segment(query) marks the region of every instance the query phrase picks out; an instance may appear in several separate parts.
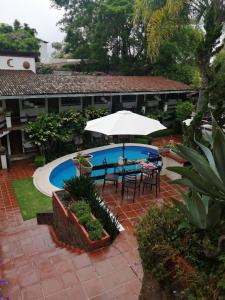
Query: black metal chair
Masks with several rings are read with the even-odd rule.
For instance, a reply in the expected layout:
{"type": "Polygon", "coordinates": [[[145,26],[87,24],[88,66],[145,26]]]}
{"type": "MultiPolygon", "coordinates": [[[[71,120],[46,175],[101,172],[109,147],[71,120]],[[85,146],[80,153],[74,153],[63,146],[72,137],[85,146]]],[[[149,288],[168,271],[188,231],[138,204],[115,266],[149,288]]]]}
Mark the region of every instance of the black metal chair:
{"type": "Polygon", "coordinates": [[[161,165],[150,171],[144,173],[145,176],[143,176],[143,188],[142,192],[144,193],[145,187],[150,186],[151,191],[152,189],[152,187],[155,186],[156,194],[156,198],[158,195],[158,190],[160,193],[160,174],[162,167],[162,165],[161,165]]]}
{"type": "Polygon", "coordinates": [[[123,185],[124,189],[124,193],[126,190],[127,196],[128,198],[128,192],[130,189],[133,190],[133,202],[134,202],[137,190],[139,192],[139,196],[140,194],[141,183],[138,179],[137,175],[125,175],[123,181],[124,179],[123,185]]]}
{"type": "Polygon", "coordinates": [[[105,175],[104,173],[104,179],[103,183],[102,190],[104,190],[106,182],[109,182],[113,183],[114,186],[116,186],[116,193],[118,188],[118,183],[119,177],[117,173],[116,175],[116,167],[114,167],[114,172],[110,174],[108,174],[108,169],[107,162],[106,157],[103,161],[105,175]]]}

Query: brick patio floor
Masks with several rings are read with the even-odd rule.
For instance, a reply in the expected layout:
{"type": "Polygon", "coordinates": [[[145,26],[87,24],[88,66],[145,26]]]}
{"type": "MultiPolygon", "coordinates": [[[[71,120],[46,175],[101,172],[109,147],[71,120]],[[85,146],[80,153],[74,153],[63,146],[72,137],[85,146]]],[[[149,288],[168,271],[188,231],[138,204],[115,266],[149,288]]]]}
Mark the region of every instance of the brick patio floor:
{"type": "Polygon", "coordinates": [[[136,199],[134,204],[131,199],[127,198],[121,203],[120,193],[115,193],[114,187],[106,187],[103,194],[106,202],[117,216],[126,230],[119,235],[112,245],[91,253],[74,253],[56,246],[50,236],[48,226],[36,224],[36,219],[23,222],[11,185],[13,180],[32,177],[34,165],[28,161],[21,161],[13,164],[9,171],[0,170],[0,271],[0,277],[7,281],[6,285],[0,285],[0,296],[8,297],[12,300],[52,300],[62,300],[102,299],[106,300],[110,299],[137,300],[141,286],[142,270],[137,248],[134,226],[140,217],[153,205],[164,202],[169,202],[170,196],[176,196],[175,187],[170,185],[167,178],[162,176],[161,185],[161,192],[157,200],[152,192],[148,191],[136,199]]]}

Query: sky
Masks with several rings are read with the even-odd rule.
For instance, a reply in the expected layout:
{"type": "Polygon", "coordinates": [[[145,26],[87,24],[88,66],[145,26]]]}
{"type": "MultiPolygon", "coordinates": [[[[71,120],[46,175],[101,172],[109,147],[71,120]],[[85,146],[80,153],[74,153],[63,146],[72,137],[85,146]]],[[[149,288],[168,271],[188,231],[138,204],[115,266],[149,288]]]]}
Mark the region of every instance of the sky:
{"type": "Polygon", "coordinates": [[[0,0],[0,23],[6,23],[12,25],[15,19],[18,19],[22,23],[27,23],[31,27],[36,29],[38,33],[38,37],[50,43],[55,42],[60,42],[63,40],[64,34],[60,31],[59,26],[56,25],[58,21],[62,18],[63,14],[63,10],[59,10],[55,8],[52,8],[51,1],[49,0],[0,0]]]}

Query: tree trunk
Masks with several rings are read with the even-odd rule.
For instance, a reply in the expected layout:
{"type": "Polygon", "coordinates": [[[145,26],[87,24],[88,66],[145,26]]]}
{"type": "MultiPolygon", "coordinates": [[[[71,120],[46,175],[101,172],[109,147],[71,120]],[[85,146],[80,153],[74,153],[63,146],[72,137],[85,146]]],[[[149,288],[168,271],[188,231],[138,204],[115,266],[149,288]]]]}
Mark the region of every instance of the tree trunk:
{"type": "Polygon", "coordinates": [[[197,106],[197,113],[201,112],[205,106],[206,104],[207,106],[208,100],[206,95],[206,91],[208,84],[208,79],[207,72],[205,67],[200,67],[201,79],[201,85],[198,99],[197,106]]]}

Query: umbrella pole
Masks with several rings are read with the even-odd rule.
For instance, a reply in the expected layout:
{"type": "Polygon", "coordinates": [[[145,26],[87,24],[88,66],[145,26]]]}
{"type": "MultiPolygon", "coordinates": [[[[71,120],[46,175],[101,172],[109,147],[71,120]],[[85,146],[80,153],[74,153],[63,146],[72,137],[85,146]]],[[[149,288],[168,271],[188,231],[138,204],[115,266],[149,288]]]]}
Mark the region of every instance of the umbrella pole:
{"type": "Polygon", "coordinates": [[[125,142],[123,140],[123,160],[125,157],[125,142]]]}

